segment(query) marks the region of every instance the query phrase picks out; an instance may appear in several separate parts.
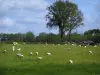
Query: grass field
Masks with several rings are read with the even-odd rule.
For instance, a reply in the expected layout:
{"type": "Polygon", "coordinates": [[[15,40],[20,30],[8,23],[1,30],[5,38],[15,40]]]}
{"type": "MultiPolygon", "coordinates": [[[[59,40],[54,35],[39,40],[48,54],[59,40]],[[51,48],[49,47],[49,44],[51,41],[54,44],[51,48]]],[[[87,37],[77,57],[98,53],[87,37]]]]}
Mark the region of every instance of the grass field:
{"type": "Polygon", "coordinates": [[[21,44],[15,47],[18,48],[20,47],[22,50],[18,52],[19,51],[12,51],[12,44],[1,44],[0,47],[0,75],[100,75],[100,46],[97,46],[96,48],[92,46],[88,46],[87,48],[76,46],[75,47],[71,45],[59,45],[61,46],[55,45],[50,45],[52,44],[45,46],[47,45],[41,44],[24,44],[26,45],[21,44]],[[23,59],[15,57],[17,53],[20,53],[24,55],[24,57],[23,59]],[[36,60],[37,57],[39,57],[39,56],[44,58],[43,59],[39,61],[36,60]],[[47,52],[53,53],[52,54],[52,56],[47,56],[47,52]],[[73,64],[69,64],[68,61],[69,60],[73,60],[73,64]],[[35,55],[36,50],[40,54],[37,56],[35,55]],[[29,56],[29,52],[33,52],[33,55],[31,56],[29,56]],[[91,50],[93,53],[93,55],[87,52],[91,50]],[[7,52],[6,53],[2,53],[6,48],[7,52]],[[67,51],[69,50],[66,48],[71,48],[71,51],[67,51]]]}

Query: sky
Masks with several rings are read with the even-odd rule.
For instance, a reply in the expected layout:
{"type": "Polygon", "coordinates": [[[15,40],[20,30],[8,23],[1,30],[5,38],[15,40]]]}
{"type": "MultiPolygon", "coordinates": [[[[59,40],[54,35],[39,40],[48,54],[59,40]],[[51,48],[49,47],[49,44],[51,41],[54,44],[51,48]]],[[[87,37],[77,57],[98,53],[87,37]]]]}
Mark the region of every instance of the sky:
{"type": "MultiPolygon", "coordinates": [[[[45,32],[50,33],[50,32],[54,33],[58,33],[58,29],[54,29],[50,30],[51,29],[46,28],[46,24],[47,22],[45,18],[45,16],[47,13],[46,7],[47,8],[51,4],[56,1],[54,0],[0,0],[0,33],[16,33],[20,32],[21,33],[25,33],[29,31],[31,31],[36,35],[37,35],[42,32],[45,32]]],[[[98,28],[100,29],[100,0],[69,0],[77,4],[79,9],[82,11],[84,18],[83,23],[84,21],[84,26],[77,28],[77,32],[80,33],[84,33],[86,30],[98,28]]]]}

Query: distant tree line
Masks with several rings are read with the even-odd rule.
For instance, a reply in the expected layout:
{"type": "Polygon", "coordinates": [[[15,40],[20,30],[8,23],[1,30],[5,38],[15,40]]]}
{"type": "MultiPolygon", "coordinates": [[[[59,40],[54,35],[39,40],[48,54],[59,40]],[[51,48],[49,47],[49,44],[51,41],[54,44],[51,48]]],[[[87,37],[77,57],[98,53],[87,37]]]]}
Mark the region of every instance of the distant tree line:
{"type": "MultiPolygon", "coordinates": [[[[41,33],[37,36],[33,35],[35,34],[31,32],[26,32],[28,33],[17,33],[13,34],[1,33],[0,36],[0,41],[6,43],[11,43],[15,41],[19,42],[34,43],[47,43],[45,42],[50,43],[61,43],[62,41],[60,39],[60,35],[59,34],[47,33],[43,32],[41,33]]],[[[95,43],[100,43],[100,30],[98,29],[91,29],[93,30],[89,30],[85,32],[84,33],[84,34],[71,33],[71,40],[70,41],[75,42],[90,41],[97,42],[95,43]]],[[[69,36],[67,35],[65,35],[63,39],[63,42],[65,42],[69,41],[68,38],[69,40],[69,36]]]]}

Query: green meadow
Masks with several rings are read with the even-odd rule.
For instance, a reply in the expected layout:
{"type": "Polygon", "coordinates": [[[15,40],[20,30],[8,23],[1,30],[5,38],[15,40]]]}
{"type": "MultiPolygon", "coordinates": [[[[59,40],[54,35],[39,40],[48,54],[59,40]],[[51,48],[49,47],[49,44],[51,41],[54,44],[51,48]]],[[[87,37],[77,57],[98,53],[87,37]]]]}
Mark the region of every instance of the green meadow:
{"type": "Polygon", "coordinates": [[[12,44],[0,44],[0,75],[100,75],[100,46],[95,47],[93,46],[87,46],[87,48],[83,47],[85,46],[80,47],[77,45],[74,46],[70,45],[59,45],[61,46],[49,44],[48,45],[42,44],[20,44],[14,47],[17,48],[15,49],[21,48],[21,51],[19,51],[15,50],[13,53],[12,48],[12,44]],[[15,55],[18,53],[20,53],[24,55],[24,58],[19,58],[15,55]],[[44,58],[41,60],[36,60],[38,56],[44,58]],[[69,64],[68,60],[72,60],[73,62],[73,64],[69,64]],[[49,56],[47,55],[47,52],[49,52],[53,55],[49,56]],[[33,55],[31,56],[29,56],[30,51],[31,52],[33,52],[33,55]],[[89,54],[89,51],[92,51],[93,53],[94,54],[89,54]],[[36,52],[40,53],[37,55],[34,53],[36,52]],[[68,48],[72,49],[69,52],[68,48]],[[6,51],[4,54],[3,51],[6,50],[6,51]]]}

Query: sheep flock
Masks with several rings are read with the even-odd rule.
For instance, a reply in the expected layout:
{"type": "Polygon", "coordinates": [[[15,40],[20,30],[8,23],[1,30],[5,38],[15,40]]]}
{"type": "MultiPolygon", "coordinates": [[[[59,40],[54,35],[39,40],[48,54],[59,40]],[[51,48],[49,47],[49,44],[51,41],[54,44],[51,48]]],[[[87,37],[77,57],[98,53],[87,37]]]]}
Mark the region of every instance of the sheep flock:
{"type": "MultiPolygon", "coordinates": [[[[24,61],[24,58],[28,55],[31,57],[35,57],[34,56],[37,58],[35,59],[39,61],[45,59],[45,58],[40,55],[42,54],[47,57],[48,56],[53,56],[51,57],[55,56],[55,53],[51,52],[41,53],[43,52],[38,52],[38,50],[36,51],[31,51],[27,53],[27,55],[25,54],[24,56],[24,48],[23,48],[26,43],[23,43],[22,47],[23,45],[22,49],[20,45],[18,42],[13,42],[11,51],[17,54],[15,56],[19,58],[19,59],[23,59],[24,61]]],[[[83,46],[80,44],[81,45],[71,44],[72,46],[69,47],[68,44],[64,44],[66,48],[62,50],[64,50],[72,52],[75,50],[73,49],[77,47],[80,48],[81,47],[85,50],[87,50],[87,52],[89,55],[94,55],[95,53],[94,54],[92,50],[88,50],[89,49],[87,45],[83,46]],[[68,47],[67,48],[67,46],[68,46],[68,47]]],[[[66,61],[70,64],[74,64],[74,60],[71,59],[67,60],[65,58],[65,62],[66,61]]],[[[56,50],[56,47],[61,47],[62,44],[52,44],[52,48],[53,46],[56,50]]],[[[3,53],[5,54],[9,51],[6,49],[2,51],[4,52],[3,53]]],[[[48,46],[50,45],[47,43],[45,43],[45,47],[48,46]]],[[[94,48],[97,48],[99,46],[95,45],[94,44],[94,48]]],[[[59,56],[63,55],[62,52],[59,56]]],[[[42,47],[41,50],[43,50],[42,47]]],[[[85,53],[84,51],[83,53],[85,53]]],[[[56,60],[56,59],[55,58],[55,60],[56,60]]]]}

